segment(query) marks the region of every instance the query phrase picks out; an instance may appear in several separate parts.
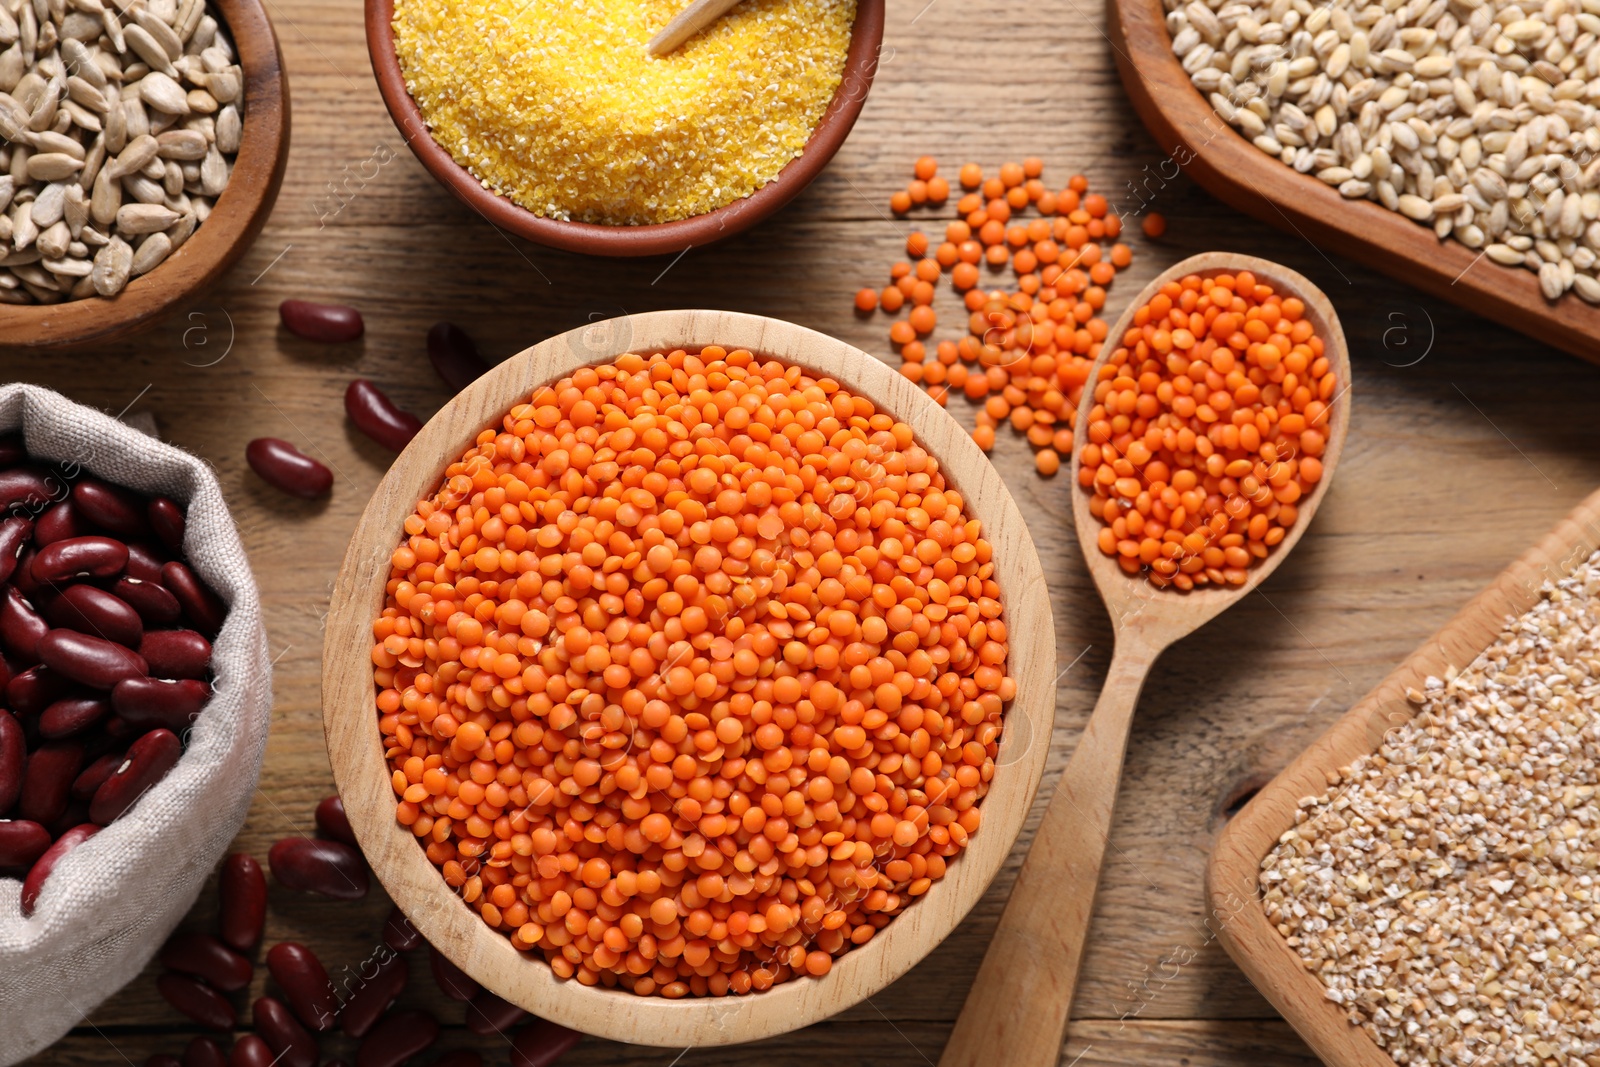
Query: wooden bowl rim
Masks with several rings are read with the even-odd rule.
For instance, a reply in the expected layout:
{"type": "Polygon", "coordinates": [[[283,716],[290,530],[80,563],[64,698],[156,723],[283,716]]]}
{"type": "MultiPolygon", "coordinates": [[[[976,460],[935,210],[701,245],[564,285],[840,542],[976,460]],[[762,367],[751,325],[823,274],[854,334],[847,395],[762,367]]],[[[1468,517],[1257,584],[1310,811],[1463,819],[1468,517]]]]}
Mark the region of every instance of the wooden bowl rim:
{"type": "Polygon", "coordinates": [[[1325,998],[1326,988],[1271,924],[1259,899],[1259,867],[1282,834],[1293,827],[1299,799],[1329,792],[1326,775],[1378,750],[1389,733],[1411,721],[1419,709],[1406,698],[1407,689],[1422,689],[1426,676],[1443,677],[1450,666],[1465,668],[1492,642],[1509,617],[1519,616],[1537,602],[1544,581],[1562,578],[1600,545],[1600,490],[1590,495],[1417,649],[1260,791],[1223,829],[1206,870],[1209,909],[1225,949],[1260,991],[1329,1067],[1393,1067],[1393,1059],[1361,1028],[1349,1023],[1342,1008],[1325,998]]]}
{"type": "Polygon", "coordinates": [[[906,972],[947,936],[983,894],[1019,835],[1044,769],[1055,709],[1055,637],[1044,573],[1027,527],[1002,479],[966,432],[921,390],[873,357],[826,335],[783,321],[745,314],[698,310],[645,313],[598,323],[546,339],[494,368],[447,404],[419,433],[380,483],[355,529],[330,603],[324,646],[324,723],[335,780],[358,839],[377,877],[426,939],[494,993],[558,1023],[610,1039],[657,1046],[719,1045],[767,1037],[803,1027],[860,1002],[906,972]],[[543,959],[523,958],[450,890],[410,833],[394,820],[394,794],[373,717],[370,625],[382,603],[390,553],[399,542],[402,521],[478,434],[539,386],[625,351],[657,351],[710,344],[740,347],[827,375],[912,425],[993,543],[1011,645],[1010,673],[1019,681],[990,792],[983,802],[984,824],[942,880],[865,945],[839,958],[828,976],[791,981],[761,994],[670,1001],[558,980],[543,959]]]}
{"type": "Polygon", "coordinates": [[[1145,579],[1132,580],[1096,546],[1101,523],[1087,508],[1092,493],[1078,483],[1081,449],[1074,448],[1071,470],[1076,530],[1086,563],[1116,624],[1126,621],[1141,628],[1179,628],[1186,634],[1258,588],[1290,554],[1309,526],[1327,493],[1346,444],[1353,397],[1353,381],[1347,340],[1333,304],[1317,285],[1287,266],[1258,257],[1226,252],[1207,252],[1184,259],[1155,277],[1127,306],[1110,331],[1093,366],[1078,412],[1077,425],[1086,427],[1095,402],[1093,383],[1131,325],[1134,314],[1148,303],[1165,284],[1192,275],[1207,277],[1249,270],[1281,294],[1301,299],[1342,385],[1331,405],[1333,412],[1323,460],[1323,476],[1313,492],[1300,500],[1298,520],[1265,560],[1251,566],[1249,580],[1241,587],[1203,586],[1187,592],[1154,588],[1145,579]],[[1144,612],[1152,604],[1172,609],[1144,612]]]}
{"type": "Polygon", "coordinates": [[[784,166],[776,178],[753,193],[707,213],[665,223],[630,226],[567,221],[540,216],[486,186],[459,163],[434,138],[406,85],[395,45],[393,27],[394,0],[365,0],[365,19],[369,53],[376,79],[388,111],[409,148],[434,178],[492,225],[554,249],[606,256],[643,256],[681,252],[737,234],[773,215],[809,185],[843,145],[861,111],[877,69],[885,18],[885,0],[859,0],[841,83],[801,153],[784,166]]]}
{"type": "Polygon", "coordinates": [[[289,90],[279,45],[262,0],[209,0],[211,7],[230,34],[245,77],[245,113],[240,147],[229,182],[206,221],[166,261],[149,273],[134,279],[114,298],[93,297],[50,305],[0,305],[0,347],[67,347],[107,341],[152,325],[157,318],[208,288],[244,255],[265,223],[275,203],[286,167],[290,125],[289,90]]]}

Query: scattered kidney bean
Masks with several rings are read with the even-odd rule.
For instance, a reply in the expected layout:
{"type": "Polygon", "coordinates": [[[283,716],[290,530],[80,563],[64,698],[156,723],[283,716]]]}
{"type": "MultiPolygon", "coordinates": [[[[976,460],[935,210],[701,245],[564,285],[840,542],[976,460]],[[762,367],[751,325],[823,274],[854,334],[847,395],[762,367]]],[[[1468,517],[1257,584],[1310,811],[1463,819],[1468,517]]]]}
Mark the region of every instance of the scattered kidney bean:
{"type": "Polygon", "coordinates": [[[37,611],[29,600],[15,586],[5,588],[0,604],[0,643],[8,653],[20,661],[31,664],[38,662],[37,647],[39,640],[50,629],[50,625],[37,611]]]}
{"type": "Polygon", "coordinates": [[[81,734],[109,715],[111,711],[110,701],[102,697],[66,697],[51,704],[41,713],[38,724],[40,736],[49,740],[60,740],[81,734]]]}
{"type": "Polygon", "coordinates": [[[0,869],[9,868],[27,869],[33,865],[51,845],[51,835],[44,826],[34,821],[17,819],[13,820],[0,820],[0,869]]]}
{"type": "Polygon", "coordinates": [[[276,438],[264,437],[252,440],[247,446],[246,457],[251,468],[268,483],[289,494],[306,499],[315,499],[325,495],[331,490],[333,474],[325,465],[306,455],[289,442],[276,438]]]}
{"type": "Polygon", "coordinates": [[[412,925],[408,917],[397,906],[392,908],[385,922],[383,934],[384,943],[397,952],[409,951],[423,943],[422,934],[412,925]]]}
{"type": "Polygon", "coordinates": [[[466,1013],[466,1025],[473,1033],[483,1036],[493,1036],[505,1033],[522,1021],[528,1014],[524,1009],[503,999],[487,990],[482,990],[468,1002],[466,1013]]]}
{"type": "Polygon", "coordinates": [[[24,881],[20,898],[22,915],[31,915],[46,881],[56,866],[64,856],[97,833],[101,828],[91,823],[85,823],[74,827],[59,835],[51,846],[33,863],[24,881]]]}
{"type": "Polygon", "coordinates": [[[124,762],[125,757],[122,751],[113,751],[98,757],[82,770],[72,784],[70,795],[73,800],[89,801],[98,789],[124,762]]]}
{"type": "Polygon", "coordinates": [[[315,810],[315,821],[319,831],[325,837],[355,847],[359,847],[341,798],[337,794],[325,798],[319,802],[315,810]]]}
{"type": "Polygon", "coordinates": [[[481,991],[481,986],[451,961],[435,947],[430,946],[430,964],[432,973],[437,985],[444,994],[451,999],[464,1002],[469,1001],[481,991]]]}
{"type": "Polygon", "coordinates": [[[87,535],[54,542],[39,549],[31,567],[32,576],[41,583],[56,583],[75,578],[108,578],[120,574],[129,563],[129,547],[121,541],[99,535],[87,535]]]}
{"type": "Polygon", "coordinates": [[[285,1067],[316,1067],[320,1055],[316,1039],[306,1030],[282,1002],[270,996],[263,996],[254,1001],[252,1008],[253,1025],[277,1056],[277,1061],[285,1067]]]}
{"type": "Polygon", "coordinates": [[[42,743],[29,756],[25,770],[17,811],[22,818],[49,825],[67,810],[71,785],[81,769],[84,755],[83,745],[75,740],[42,743]]]}
{"type": "Polygon", "coordinates": [[[396,406],[374,383],[365,379],[356,379],[349,383],[345,393],[344,403],[347,414],[361,432],[383,447],[396,452],[401,451],[423,426],[421,420],[396,406]]]}
{"type": "Polygon", "coordinates": [[[267,1043],[257,1035],[248,1034],[241,1037],[234,1045],[229,1057],[229,1067],[273,1067],[274,1055],[267,1043]]]}
{"type": "Polygon", "coordinates": [[[0,523],[0,582],[9,581],[16,568],[21,554],[28,545],[29,536],[34,532],[34,521],[22,516],[13,516],[0,523]]]}
{"type": "Polygon", "coordinates": [[[40,515],[33,531],[34,544],[41,547],[59,541],[88,535],[92,533],[90,525],[82,519],[70,497],[46,510],[40,515]]]}
{"type": "Polygon", "coordinates": [[[359,311],[348,306],[318,303],[291,298],[280,303],[280,317],[285,328],[295,335],[307,340],[323,343],[336,343],[352,341],[360,338],[364,331],[364,321],[359,311]]]}
{"type": "Polygon", "coordinates": [[[221,993],[195,978],[170,972],[160,976],[157,981],[158,991],[174,1008],[207,1028],[222,1031],[232,1030],[237,1020],[235,1008],[221,993]]]}
{"type": "Polygon", "coordinates": [[[151,498],[146,509],[146,516],[152,529],[165,546],[174,553],[182,553],[186,523],[185,515],[181,507],[169,498],[162,496],[151,498]]]}
{"type": "Polygon", "coordinates": [[[581,1033],[544,1019],[535,1019],[517,1031],[513,1038],[510,1061],[512,1067],[548,1067],[574,1046],[582,1037],[581,1033]]]}
{"type": "Polygon", "coordinates": [[[337,1020],[339,1005],[326,970],[313,952],[304,946],[293,942],[284,942],[273,946],[267,953],[266,961],[273,978],[283,990],[295,1014],[307,1027],[319,1032],[331,1028],[337,1020]]]}
{"type": "Polygon", "coordinates": [[[16,803],[21,791],[27,759],[26,742],[23,727],[9,712],[0,709],[0,816],[6,815],[16,803]]]}
{"type": "Polygon", "coordinates": [[[403,956],[395,954],[378,967],[377,973],[348,998],[340,1014],[340,1026],[349,1037],[360,1039],[367,1034],[390,1005],[404,989],[409,978],[409,968],[403,956]]]}
{"type": "Polygon", "coordinates": [[[287,838],[274,843],[269,852],[269,864],[276,879],[290,889],[313,892],[338,899],[358,899],[365,896],[369,887],[368,873],[360,853],[355,849],[341,842],[302,838],[287,838]]]}
{"type": "Polygon", "coordinates": [[[431,328],[427,336],[427,348],[430,361],[438,374],[453,391],[459,392],[489,369],[488,365],[481,357],[474,342],[463,330],[449,322],[441,321],[431,328]]]}
{"type": "Polygon", "coordinates": [[[419,1054],[436,1042],[439,1032],[439,1025],[436,1019],[426,1011],[412,1009],[392,1012],[383,1018],[361,1042],[356,1056],[355,1067],[399,1067],[411,1057],[419,1054]]]}
{"type": "Polygon", "coordinates": [[[136,803],[145,792],[165,777],[182,755],[182,742],[172,731],[160,727],[143,735],[129,747],[124,763],[96,792],[90,804],[90,819],[101,825],[108,825],[136,803]]]}
{"type": "Polygon", "coordinates": [[[68,587],[46,606],[45,614],[55,626],[95,635],[131,648],[137,648],[144,634],[143,621],[133,607],[113,594],[95,586],[79,583],[68,587]]]}
{"type": "Polygon", "coordinates": [[[202,679],[207,675],[212,649],[210,643],[195,630],[157,630],[146,633],[139,646],[139,654],[147,663],[147,672],[150,676],[171,679],[175,678],[202,679]]]}
{"type": "Polygon", "coordinates": [[[97,479],[86,477],[73,486],[72,499],[79,514],[88,521],[112,533],[125,538],[139,538],[149,531],[145,502],[141,496],[126,489],[108,484],[97,479]]]}
{"type": "Polygon", "coordinates": [[[197,630],[207,637],[213,637],[222,629],[227,610],[220,597],[195,575],[188,565],[179,561],[171,561],[161,567],[161,584],[170,591],[197,630]]]}
{"type": "Polygon", "coordinates": [[[148,664],[140,654],[101,637],[59,628],[49,631],[39,639],[37,650],[39,657],[46,666],[72,680],[96,689],[108,690],[124,679],[149,674],[148,664]]]}
{"type": "Polygon", "coordinates": [[[161,584],[130,577],[122,577],[111,588],[111,593],[132,606],[147,626],[171,626],[181,619],[182,610],[176,597],[161,584]]]}
{"type": "Polygon", "coordinates": [[[219,924],[221,940],[241,953],[250,953],[259,942],[263,932],[267,899],[267,886],[261,866],[251,855],[233,852],[224,859],[219,878],[220,914],[219,924]]]}
{"type": "Polygon", "coordinates": [[[223,992],[232,992],[243,988],[249,984],[254,968],[248,959],[211,935],[197,932],[179,932],[170,937],[160,952],[159,959],[167,968],[201,978],[223,992]]]}
{"type": "Polygon", "coordinates": [[[118,683],[111,693],[111,706],[120,717],[132,726],[145,728],[161,726],[180,734],[191,726],[212,693],[210,683],[196,679],[174,679],[144,677],[127,679],[118,683]]]}
{"type": "Polygon", "coordinates": [[[162,571],[165,560],[148,545],[138,541],[130,541],[126,543],[128,558],[125,568],[126,575],[143,581],[163,583],[162,571]]]}
{"type": "Polygon", "coordinates": [[[6,686],[6,700],[10,708],[19,715],[28,715],[42,712],[47,706],[66,694],[71,688],[70,682],[60,674],[43,665],[37,665],[21,672],[11,679],[6,686]]]}
{"type": "Polygon", "coordinates": [[[226,1055],[215,1041],[205,1036],[197,1036],[187,1045],[182,1059],[183,1067],[227,1067],[228,1063],[226,1055]]]}

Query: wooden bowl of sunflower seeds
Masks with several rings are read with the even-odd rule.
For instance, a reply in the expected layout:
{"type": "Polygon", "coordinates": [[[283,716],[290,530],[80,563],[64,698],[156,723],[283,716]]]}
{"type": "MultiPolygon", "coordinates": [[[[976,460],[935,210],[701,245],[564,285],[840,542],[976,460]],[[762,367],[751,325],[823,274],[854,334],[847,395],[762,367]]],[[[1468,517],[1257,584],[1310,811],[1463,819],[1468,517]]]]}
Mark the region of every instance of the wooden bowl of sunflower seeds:
{"type": "Polygon", "coordinates": [[[243,254],[264,224],[277,196],[288,154],[289,102],[281,55],[262,0],[24,0],[0,0],[0,347],[59,347],[103,341],[146,327],[217,279],[243,254]]]}

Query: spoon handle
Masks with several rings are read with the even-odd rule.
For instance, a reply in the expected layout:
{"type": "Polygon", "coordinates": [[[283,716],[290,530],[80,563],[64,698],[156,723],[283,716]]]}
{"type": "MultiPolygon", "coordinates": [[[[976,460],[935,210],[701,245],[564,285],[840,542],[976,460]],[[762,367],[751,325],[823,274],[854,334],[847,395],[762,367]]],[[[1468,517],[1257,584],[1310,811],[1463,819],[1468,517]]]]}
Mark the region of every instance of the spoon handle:
{"type": "Polygon", "coordinates": [[[740,0],[694,0],[657,34],[647,44],[647,54],[659,56],[669,53],[717,19],[737,4],[740,0]]]}
{"type": "Polygon", "coordinates": [[[1119,635],[1108,674],[1093,714],[1048,805],[952,1035],[938,1067],[1056,1067],[1070,1011],[1114,809],[1132,716],[1144,679],[1160,650],[1119,635]]]}

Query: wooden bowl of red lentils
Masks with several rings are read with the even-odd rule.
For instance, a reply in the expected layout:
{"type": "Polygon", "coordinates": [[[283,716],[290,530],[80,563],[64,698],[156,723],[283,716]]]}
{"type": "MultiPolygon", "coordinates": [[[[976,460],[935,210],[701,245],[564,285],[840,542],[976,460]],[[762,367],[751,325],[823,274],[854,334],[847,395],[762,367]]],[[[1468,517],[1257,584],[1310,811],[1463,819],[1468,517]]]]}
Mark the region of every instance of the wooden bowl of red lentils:
{"type": "Polygon", "coordinates": [[[746,1042],[797,1029],[854,1005],[904,974],[952,931],[987,888],[1017,839],[1044,767],[1055,705],[1055,639],[1037,550],[1005,485],[965,431],[915,385],[852,346],[787,322],[727,312],[681,310],[614,319],[546,340],[503,363],[458,395],[415,437],[380,485],[354,533],[332,601],[325,639],[324,718],[334,775],[364,854],[395,901],[428,940],[493,993],[563,1025],[618,1041],[684,1047],[746,1042]]]}
{"type": "Polygon", "coordinates": [[[647,57],[644,45],[682,6],[662,0],[634,0],[591,10],[550,0],[497,0],[472,8],[442,0],[366,0],[366,28],[371,62],[384,101],[405,142],[434,178],[493,226],[550,247],[595,255],[636,256],[677,253],[745,231],[779,210],[810,184],[842,146],[861,110],[879,64],[885,13],[883,0],[747,0],[668,56],[647,57]]]}

